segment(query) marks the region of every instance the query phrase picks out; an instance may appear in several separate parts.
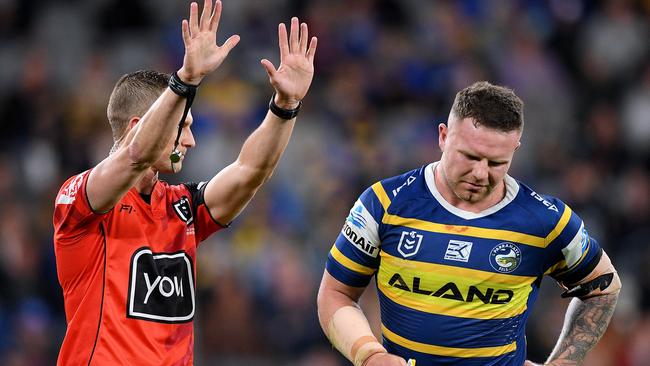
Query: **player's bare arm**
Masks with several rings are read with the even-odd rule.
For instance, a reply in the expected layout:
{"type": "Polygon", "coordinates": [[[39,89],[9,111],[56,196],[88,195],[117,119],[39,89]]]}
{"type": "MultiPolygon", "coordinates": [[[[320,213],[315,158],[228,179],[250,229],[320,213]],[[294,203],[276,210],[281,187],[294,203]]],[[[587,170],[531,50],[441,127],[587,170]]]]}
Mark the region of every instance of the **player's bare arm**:
{"type": "Polygon", "coordinates": [[[570,304],[567,311],[565,323],[560,339],[549,359],[547,363],[551,365],[580,365],[584,360],[588,351],[592,349],[600,339],[606,330],[614,311],[617,302],[618,294],[609,294],[595,297],[583,300],[577,299],[573,299],[570,304]]]}
{"type": "Polygon", "coordinates": [[[324,332],[332,344],[336,348],[356,366],[407,366],[406,361],[399,357],[388,353],[373,334],[368,323],[367,319],[359,307],[358,301],[365,288],[353,287],[342,283],[325,271],[322,280],[319,290],[317,300],[319,321],[324,332]]]}
{"type": "MultiPolygon", "coordinates": [[[[90,205],[96,212],[104,212],[111,209],[160,157],[166,150],[173,138],[185,105],[185,99],[176,94],[167,88],[143,116],[130,116],[128,132],[117,150],[94,168],[88,179],[87,195],[90,205]]],[[[182,20],[182,34],[185,47],[185,53],[182,67],[177,73],[182,82],[192,85],[198,85],[202,79],[220,66],[230,51],[239,42],[239,36],[233,35],[221,46],[216,45],[216,37],[222,6],[220,1],[205,0],[200,18],[197,3],[191,3],[189,20],[182,20]]]]}
{"type": "MultiPolygon", "coordinates": [[[[605,252],[599,264],[591,277],[600,276],[607,277],[598,272],[599,267],[605,269],[601,271],[612,275],[611,280],[607,281],[592,292],[582,297],[572,299],[568,307],[562,331],[554,349],[544,365],[555,366],[574,366],[581,365],[585,359],[587,354],[597,343],[606,331],[615,309],[621,287],[619,278],[605,252]]],[[[525,366],[535,366],[537,365],[527,360],[525,366]]]]}
{"type": "MultiPolygon", "coordinates": [[[[240,213],[264,182],[269,179],[287,145],[295,123],[295,118],[283,119],[269,111],[261,124],[246,140],[236,161],[219,172],[208,184],[205,190],[205,202],[215,220],[225,224],[230,222],[240,213]]],[[[305,23],[300,24],[298,19],[294,17],[291,22],[289,35],[284,24],[280,24],[278,29],[280,56],[280,64],[277,69],[266,59],[260,60],[268,75],[271,84],[275,90],[274,101],[277,106],[286,110],[296,109],[306,94],[311,84],[314,71],[313,65],[317,42],[315,37],[309,38],[308,27],[305,23]]]]}

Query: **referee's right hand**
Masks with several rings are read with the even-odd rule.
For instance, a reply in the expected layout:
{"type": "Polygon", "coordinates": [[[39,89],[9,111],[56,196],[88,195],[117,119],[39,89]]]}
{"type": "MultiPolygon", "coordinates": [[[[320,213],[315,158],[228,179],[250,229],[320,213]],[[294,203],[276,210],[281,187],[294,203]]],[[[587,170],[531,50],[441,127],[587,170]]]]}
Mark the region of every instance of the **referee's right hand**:
{"type": "Polygon", "coordinates": [[[216,42],[216,33],[218,28],[222,7],[221,1],[217,0],[214,5],[214,13],[213,10],[212,0],[204,0],[204,6],[200,19],[198,13],[198,3],[192,2],[190,6],[190,13],[189,22],[185,18],[182,22],[182,34],[185,47],[185,53],[182,67],[177,73],[183,82],[192,85],[198,85],[204,77],[220,66],[227,56],[231,49],[235,47],[241,38],[237,34],[228,38],[222,46],[218,46],[216,42]]]}

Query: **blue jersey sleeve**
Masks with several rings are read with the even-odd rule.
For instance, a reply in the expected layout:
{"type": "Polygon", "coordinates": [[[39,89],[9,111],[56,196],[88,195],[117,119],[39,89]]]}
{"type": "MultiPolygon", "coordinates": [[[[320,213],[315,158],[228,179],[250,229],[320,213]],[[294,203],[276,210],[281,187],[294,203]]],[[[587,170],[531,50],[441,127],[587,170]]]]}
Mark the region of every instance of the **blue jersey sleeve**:
{"type": "Polygon", "coordinates": [[[546,274],[550,275],[559,282],[569,285],[577,283],[588,275],[595,267],[598,263],[602,254],[602,249],[596,240],[590,236],[583,220],[566,205],[557,199],[551,198],[562,213],[554,229],[553,235],[557,235],[549,244],[547,248],[546,274]]]}
{"type": "Polygon", "coordinates": [[[368,188],[355,203],[348,216],[339,235],[329,253],[326,265],[327,272],[340,281],[350,286],[359,287],[366,287],[379,266],[379,253],[380,249],[379,228],[384,210],[378,198],[372,188],[368,188]]]}

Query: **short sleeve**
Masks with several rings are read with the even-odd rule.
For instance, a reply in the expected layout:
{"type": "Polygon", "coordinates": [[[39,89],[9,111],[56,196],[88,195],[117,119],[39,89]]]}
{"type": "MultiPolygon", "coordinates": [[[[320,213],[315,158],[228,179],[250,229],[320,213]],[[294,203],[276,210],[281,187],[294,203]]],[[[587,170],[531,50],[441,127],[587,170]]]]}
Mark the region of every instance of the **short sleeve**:
{"type": "Polygon", "coordinates": [[[583,220],[566,205],[562,204],[563,210],[562,217],[566,217],[564,225],[561,218],[557,226],[558,236],[547,246],[548,254],[546,274],[548,274],[558,281],[564,284],[574,284],[586,277],[595,267],[598,263],[602,254],[602,250],[598,242],[590,236],[583,220]]]}
{"type": "Polygon", "coordinates": [[[215,232],[224,228],[228,227],[228,225],[224,225],[213,219],[207,206],[204,199],[204,192],[208,182],[201,182],[197,183],[183,183],[190,194],[191,198],[191,203],[192,215],[194,219],[195,231],[197,239],[197,244],[203,241],[208,237],[215,232]]]}
{"type": "Polygon", "coordinates": [[[339,235],[329,253],[326,265],[327,272],[340,281],[350,286],[359,287],[366,287],[379,266],[380,237],[379,232],[379,225],[384,212],[382,205],[373,190],[369,188],[361,195],[352,208],[339,235]]]}
{"type": "Polygon", "coordinates": [[[88,200],[86,188],[90,170],[88,170],[69,179],[65,182],[56,196],[53,220],[55,238],[55,242],[61,244],[65,244],[67,239],[76,239],[83,235],[88,229],[92,225],[99,222],[106,215],[95,213],[92,209],[88,200]]]}

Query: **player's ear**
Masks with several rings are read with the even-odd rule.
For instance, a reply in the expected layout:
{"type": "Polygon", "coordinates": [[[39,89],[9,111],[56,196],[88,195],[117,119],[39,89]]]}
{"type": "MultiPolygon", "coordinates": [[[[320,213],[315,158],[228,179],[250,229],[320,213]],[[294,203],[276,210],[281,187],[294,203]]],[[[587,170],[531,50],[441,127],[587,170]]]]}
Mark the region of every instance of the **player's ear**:
{"type": "Polygon", "coordinates": [[[519,149],[521,145],[521,141],[518,141],[516,147],[515,146],[515,151],[519,149]]]}
{"type": "Polygon", "coordinates": [[[447,137],[448,132],[448,128],[446,124],[444,123],[440,123],[438,127],[439,137],[439,146],[441,151],[444,151],[445,144],[447,137]]]}
{"type": "Polygon", "coordinates": [[[136,116],[134,116],[129,120],[128,129],[129,130],[130,130],[139,122],[141,118],[136,116]]]}

